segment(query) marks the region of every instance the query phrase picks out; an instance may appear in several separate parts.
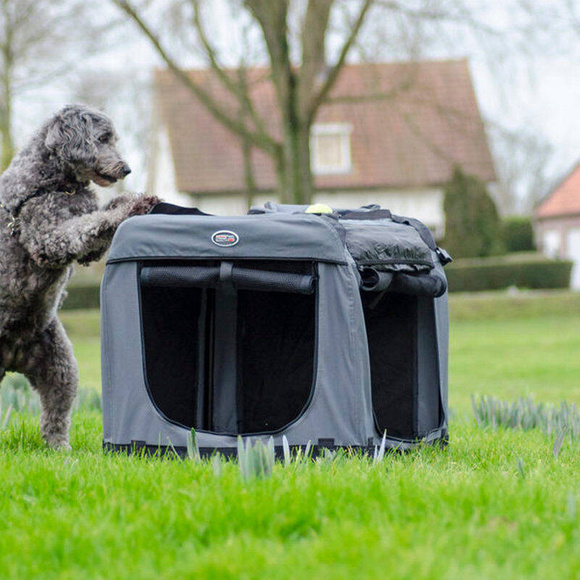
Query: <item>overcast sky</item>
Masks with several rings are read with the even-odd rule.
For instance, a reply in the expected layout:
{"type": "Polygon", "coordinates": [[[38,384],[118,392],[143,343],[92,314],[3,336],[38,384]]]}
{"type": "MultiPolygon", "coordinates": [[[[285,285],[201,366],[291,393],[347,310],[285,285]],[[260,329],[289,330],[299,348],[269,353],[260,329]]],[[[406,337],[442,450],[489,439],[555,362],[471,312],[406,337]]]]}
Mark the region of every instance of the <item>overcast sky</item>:
{"type": "MultiPolygon", "coordinates": [[[[521,62],[521,67],[515,55],[509,67],[510,75],[502,77],[501,82],[490,74],[489,67],[484,57],[469,49],[463,55],[460,47],[452,56],[469,56],[477,96],[484,118],[515,130],[524,127],[546,137],[554,147],[555,153],[550,172],[555,178],[580,159],[580,31],[569,49],[556,56],[538,56],[521,62]]],[[[143,81],[160,62],[156,54],[131,26],[112,49],[103,47],[103,51],[86,63],[86,69],[127,73],[129,85],[134,77],[138,83],[140,98],[147,99],[142,89],[143,81]]],[[[38,123],[72,98],[71,81],[74,86],[74,75],[23,95],[17,102],[15,126],[18,144],[22,143],[38,123]]],[[[136,146],[128,143],[128,157],[138,169],[130,178],[127,186],[141,190],[145,185],[144,167],[139,165],[138,152],[130,150],[136,146]]],[[[116,105],[111,112],[118,125],[122,126],[123,107],[132,107],[130,101],[116,105]]],[[[194,59],[188,64],[202,64],[194,59]]]]}

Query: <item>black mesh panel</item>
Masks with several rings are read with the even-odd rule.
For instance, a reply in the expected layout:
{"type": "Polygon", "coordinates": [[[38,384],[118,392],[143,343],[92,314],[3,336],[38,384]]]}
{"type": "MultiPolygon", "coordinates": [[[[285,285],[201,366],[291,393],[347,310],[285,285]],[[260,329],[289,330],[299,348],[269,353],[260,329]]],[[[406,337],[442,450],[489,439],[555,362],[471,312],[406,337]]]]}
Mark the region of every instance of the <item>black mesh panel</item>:
{"type": "Polygon", "coordinates": [[[150,287],[142,286],[142,310],[144,350],[148,385],[153,401],[166,417],[187,427],[193,427],[196,408],[198,364],[197,359],[198,341],[197,337],[201,302],[201,290],[193,289],[150,287]]]}
{"type": "Polygon", "coordinates": [[[313,384],[315,348],[315,295],[239,291],[238,321],[239,327],[238,358],[238,391],[242,433],[248,433],[278,430],[297,418],[308,402],[313,384]]]}
{"type": "Polygon", "coordinates": [[[417,318],[417,297],[394,293],[385,293],[381,301],[377,305],[363,296],[366,304],[364,310],[368,337],[371,373],[373,407],[378,430],[381,434],[386,429],[389,436],[400,438],[413,438],[417,436],[416,367],[417,342],[416,338],[417,318]]]}
{"type": "Polygon", "coordinates": [[[150,394],[157,407],[169,419],[187,427],[210,431],[216,429],[216,416],[223,432],[253,433],[276,431],[297,419],[308,403],[314,383],[316,313],[315,268],[312,262],[241,261],[234,261],[228,286],[219,281],[220,263],[216,261],[162,261],[143,264],[141,271],[141,294],[145,367],[150,394]],[[223,311],[225,292],[234,292],[237,305],[234,316],[223,311]],[[224,340],[231,325],[234,341],[224,340]]]}

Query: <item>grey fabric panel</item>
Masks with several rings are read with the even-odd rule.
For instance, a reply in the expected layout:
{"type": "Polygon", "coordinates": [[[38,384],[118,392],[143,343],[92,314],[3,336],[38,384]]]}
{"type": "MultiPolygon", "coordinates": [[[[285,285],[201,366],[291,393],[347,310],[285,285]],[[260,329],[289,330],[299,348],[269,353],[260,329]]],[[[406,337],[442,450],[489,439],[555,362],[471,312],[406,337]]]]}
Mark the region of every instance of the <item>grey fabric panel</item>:
{"type": "Polygon", "coordinates": [[[356,275],[352,263],[348,266],[319,265],[318,343],[316,381],[316,387],[310,407],[301,418],[285,432],[290,444],[299,444],[307,440],[315,441],[319,438],[333,438],[337,445],[366,445],[368,440],[374,433],[371,408],[371,393],[367,343],[356,275]]]}
{"type": "Polygon", "coordinates": [[[306,214],[289,215],[285,214],[272,214],[234,217],[198,216],[176,216],[159,214],[132,217],[121,224],[114,238],[107,261],[150,258],[213,259],[267,258],[274,259],[313,259],[331,262],[344,262],[343,245],[335,229],[329,220],[318,216],[306,214]],[[239,236],[239,241],[233,246],[221,247],[212,242],[212,235],[221,230],[232,231],[239,236]]]}
{"type": "Polygon", "coordinates": [[[164,432],[165,422],[151,404],[144,381],[140,319],[136,263],[125,263],[107,267],[103,283],[101,311],[102,322],[101,326],[103,355],[103,417],[105,441],[115,443],[129,443],[133,440],[146,440],[158,443],[157,437],[164,432]]]}
{"type": "Polygon", "coordinates": [[[442,297],[434,299],[435,314],[439,359],[439,368],[441,388],[441,395],[444,414],[444,426],[447,427],[448,423],[448,371],[449,349],[449,321],[448,298],[447,291],[442,297]]]}
{"type": "Polygon", "coordinates": [[[418,233],[414,228],[404,225],[395,223],[387,218],[369,221],[355,220],[341,220],[340,224],[346,232],[346,243],[349,251],[359,266],[373,265],[377,270],[399,272],[408,272],[427,271],[433,268],[432,252],[423,241],[418,233]]]}
{"type": "Polygon", "coordinates": [[[237,384],[236,337],[237,298],[235,290],[231,287],[220,290],[216,296],[215,327],[215,344],[219,347],[214,350],[214,395],[213,430],[219,433],[237,433],[237,384]]]}
{"type": "Polygon", "coordinates": [[[441,400],[437,337],[435,325],[434,300],[430,297],[418,297],[417,369],[418,423],[419,434],[423,435],[440,426],[440,398],[441,400]]]}

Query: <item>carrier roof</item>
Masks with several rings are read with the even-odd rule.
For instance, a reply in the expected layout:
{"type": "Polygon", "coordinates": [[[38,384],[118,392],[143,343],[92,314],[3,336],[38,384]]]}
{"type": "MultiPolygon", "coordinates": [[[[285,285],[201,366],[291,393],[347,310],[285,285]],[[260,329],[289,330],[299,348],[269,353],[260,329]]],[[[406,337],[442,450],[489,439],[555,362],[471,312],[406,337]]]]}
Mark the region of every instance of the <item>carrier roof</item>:
{"type": "Polygon", "coordinates": [[[109,253],[108,262],[155,259],[255,259],[264,258],[282,260],[287,259],[309,259],[326,262],[346,263],[346,254],[344,244],[334,226],[332,218],[307,214],[270,214],[229,217],[213,216],[155,214],[130,218],[121,224],[115,236],[109,253]],[[232,235],[230,240],[217,236],[221,231],[232,235]],[[218,245],[222,239],[226,245],[218,245]]]}

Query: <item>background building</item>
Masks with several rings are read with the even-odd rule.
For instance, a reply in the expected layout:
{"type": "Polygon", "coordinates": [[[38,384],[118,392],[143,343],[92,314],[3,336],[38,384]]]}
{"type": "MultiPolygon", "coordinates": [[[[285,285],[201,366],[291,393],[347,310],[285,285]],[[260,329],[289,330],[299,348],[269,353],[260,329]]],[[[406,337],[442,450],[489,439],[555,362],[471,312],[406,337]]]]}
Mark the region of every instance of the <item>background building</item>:
{"type": "MultiPolygon", "coordinates": [[[[311,132],[311,157],[316,189],[315,201],[338,207],[354,207],[376,202],[398,213],[420,218],[440,236],[444,233],[443,188],[455,165],[489,183],[497,180],[466,60],[350,65],[344,68],[326,103],[322,105],[311,132]]],[[[245,159],[241,139],[223,127],[171,72],[163,70],[155,74],[154,134],[149,166],[149,190],[217,214],[245,213],[248,206],[245,159]]],[[[247,71],[256,108],[273,132],[280,131],[272,86],[267,80],[268,70],[252,69],[247,71]]],[[[271,158],[255,149],[251,154],[251,165],[255,187],[252,204],[276,198],[276,176],[271,158]]],[[[188,72],[222,103],[229,97],[208,70],[195,70],[188,72]]]]}
{"type": "Polygon", "coordinates": [[[565,258],[575,261],[571,279],[571,288],[580,289],[580,164],[579,162],[554,189],[537,209],[535,213],[537,240],[543,252],[552,257],[565,258]]]}

